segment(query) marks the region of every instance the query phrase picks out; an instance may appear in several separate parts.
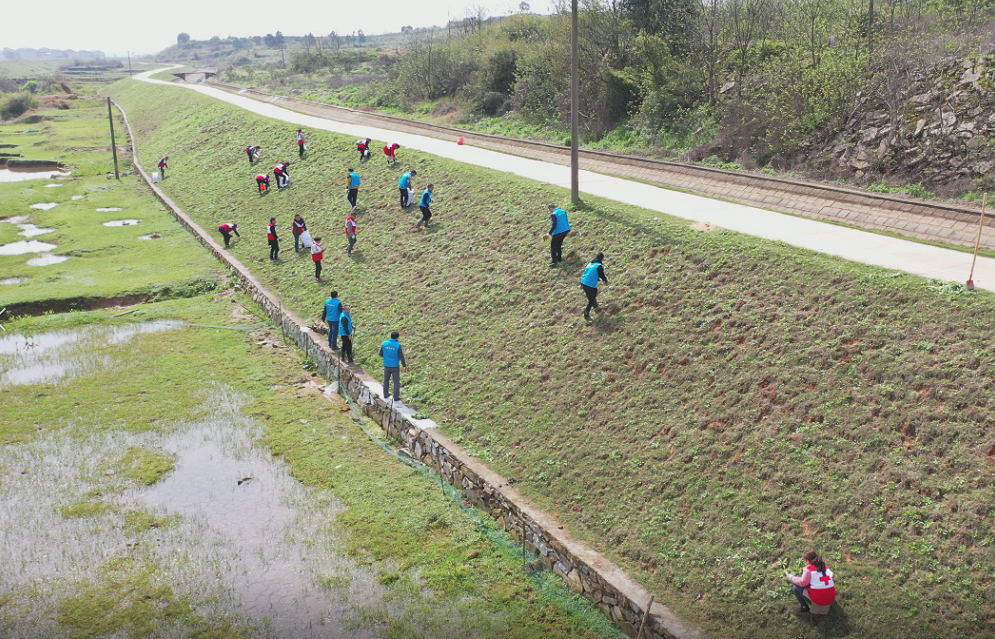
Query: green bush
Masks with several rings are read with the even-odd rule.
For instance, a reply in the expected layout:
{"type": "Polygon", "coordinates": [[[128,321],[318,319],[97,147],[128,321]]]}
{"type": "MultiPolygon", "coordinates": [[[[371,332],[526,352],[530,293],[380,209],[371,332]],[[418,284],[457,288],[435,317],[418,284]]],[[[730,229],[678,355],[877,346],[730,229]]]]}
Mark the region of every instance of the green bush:
{"type": "Polygon", "coordinates": [[[5,100],[0,108],[0,118],[5,120],[15,118],[21,115],[30,109],[37,106],[37,102],[31,94],[25,93],[19,93],[11,96],[5,100]]]}

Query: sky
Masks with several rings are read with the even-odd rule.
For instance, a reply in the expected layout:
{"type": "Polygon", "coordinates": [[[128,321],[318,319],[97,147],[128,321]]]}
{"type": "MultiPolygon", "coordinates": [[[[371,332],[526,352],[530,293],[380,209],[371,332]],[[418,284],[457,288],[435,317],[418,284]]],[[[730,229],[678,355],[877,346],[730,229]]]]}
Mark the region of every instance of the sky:
{"type": "MultiPolygon", "coordinates": [[[[480,6],[488,17],[517,12],[521,0],[114,0],[43,0],[38,7],[26,0],[4,0],[0,25],[0,48],[44,47],[56,49],[101,50],[110,55],[154,53],[176,42],[177,33],[185,32],[198,41],[212,37],[263,35],[281,30],[284,35],[327,34],[332,31],[343,34],[362,29],[367,34],[397,32],[404,25],[419,27],[445,24],[449,20],[465,17],[480,6]]],[[[531,11],[547,13],[552,10],[553,0],[529,0],[531,11]]]]}

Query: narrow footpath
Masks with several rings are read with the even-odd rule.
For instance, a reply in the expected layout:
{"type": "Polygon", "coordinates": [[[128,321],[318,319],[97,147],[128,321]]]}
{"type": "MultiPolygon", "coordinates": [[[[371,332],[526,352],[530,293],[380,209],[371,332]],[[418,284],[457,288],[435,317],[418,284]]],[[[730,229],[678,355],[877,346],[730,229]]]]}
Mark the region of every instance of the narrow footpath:
{"type": "MultiPolygon", "coordinates": [[[[580,176],[582,192],[697,222],[703,222],[751,235],[781,242],[849,260],[945,281],[964,282],[970,269],[971,256],[960,251],[938,247],[744,205],[671,190],[582,169],[580,176]]],[[[133,76],[140,81],[189,89],[260,115],[289,123],[297,127],[306,127],[361,137],[395,141],[403,146],[473,165],[506,172],[566,188],[570,187],[570,169],[561,165],[408,133],[381,128],[335,121],[301,113],[208,86],[180,84],[150,78],[164,69],[157,69],[133,76]]],[[[995,290],[995,258],[979,257],[973,275],[977,287],[995,290]]]]}

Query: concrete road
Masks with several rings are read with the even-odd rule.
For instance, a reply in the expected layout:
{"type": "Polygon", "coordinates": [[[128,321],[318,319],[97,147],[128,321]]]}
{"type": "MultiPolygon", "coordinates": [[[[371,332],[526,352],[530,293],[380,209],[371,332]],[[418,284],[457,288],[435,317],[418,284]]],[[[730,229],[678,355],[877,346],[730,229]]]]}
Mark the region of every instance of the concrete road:
{"type": "MultiPolygon", "coordinates": [[[[763,209],[670,190],[625,179],[581,170],[581,192],[695,221],[712,223],[725,228],[863,263],[946,281],[965,282],[970,269],[971,254],[778,213],[763,209]]],[[[137,80],[192,90],[263,116],[286,122],[297,128],[321,129],[353,136],[395,141],[405,148],[411,148],[461,162],[506,172],[566,188],[570,188],[570,172],[568,167],[418,135],[380,128],[345,123],[304,114],[207,86],[180,84],[152,79],[151,75],[163,70],[159,69],[135,75],[137,80]]],[[[995,289],[995,259],[979,257],[974,276],[978,288],[995,289]]],[[[292,131],[288,131],[288,145],[292,140],[292,131]]]]}

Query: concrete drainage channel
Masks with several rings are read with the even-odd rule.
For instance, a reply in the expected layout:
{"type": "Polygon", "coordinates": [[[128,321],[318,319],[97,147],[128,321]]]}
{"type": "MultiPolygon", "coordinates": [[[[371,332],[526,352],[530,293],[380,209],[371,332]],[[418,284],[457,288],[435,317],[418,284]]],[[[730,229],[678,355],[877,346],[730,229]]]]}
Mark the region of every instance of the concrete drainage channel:
{"type": "Polygon", "coordinates": [[[620,628],[629,635],[655,639],[706,639],[704,631],[681,618],[620,568],[595,550],[573,539],[556,520],[522,498],[506,479],[472,457],[438,430],[434,421],[414,419],[415,411],[402,403],[396,403],[381,396],[379,382],[354,365],[344,364],[327,345],[323,337],[312,332],[301,318],[283,307],[279,298],[265,287],[241,262],[229,254],[162,191],[140,164],[133,133],[126,112],[117,104],[132,142],[133,162],[138,172],[156,196],[185,228],[220,261],[232,269],[234,275],[272,320],[312,358],[320,374],[329,380],[336,380],[339,391],[357,404],[363,414],[377,422],[390,437],[402,443],[404,453],[435,470],[471,504],[489,514],[551,570],[565,579],[569,588],[591,600],[620,628]]]}

